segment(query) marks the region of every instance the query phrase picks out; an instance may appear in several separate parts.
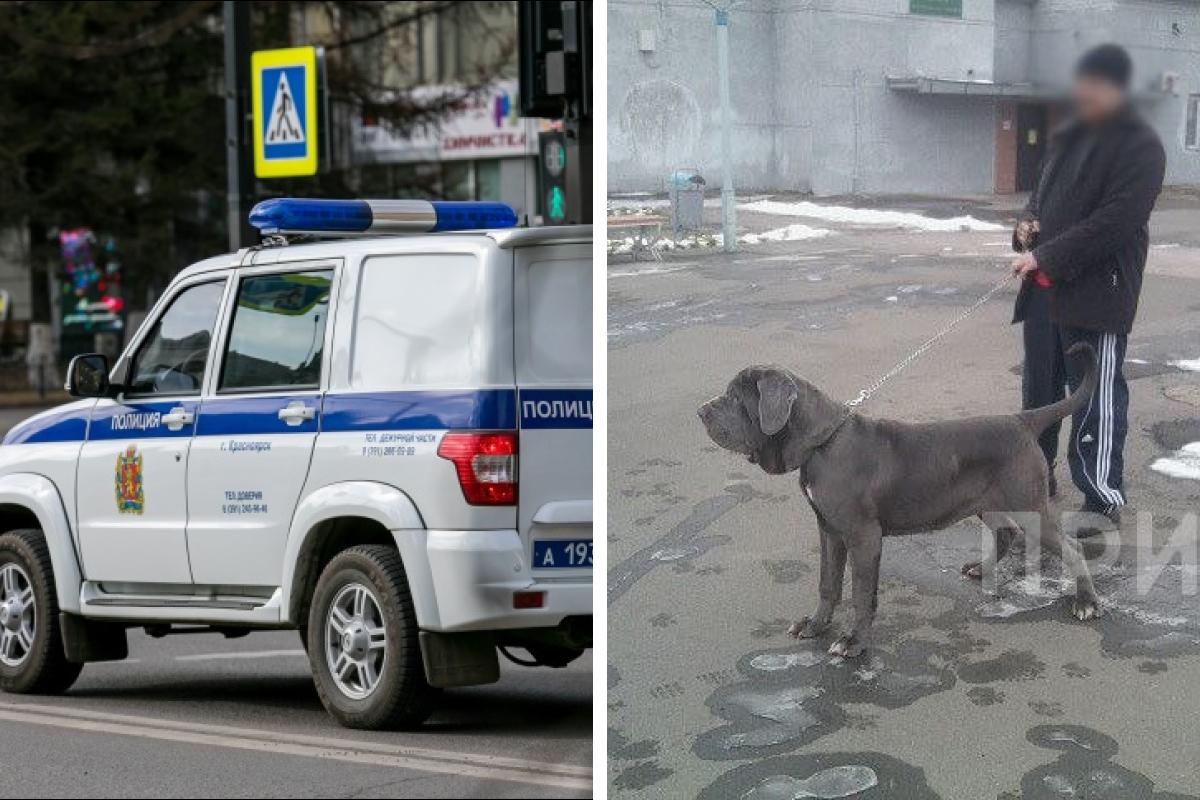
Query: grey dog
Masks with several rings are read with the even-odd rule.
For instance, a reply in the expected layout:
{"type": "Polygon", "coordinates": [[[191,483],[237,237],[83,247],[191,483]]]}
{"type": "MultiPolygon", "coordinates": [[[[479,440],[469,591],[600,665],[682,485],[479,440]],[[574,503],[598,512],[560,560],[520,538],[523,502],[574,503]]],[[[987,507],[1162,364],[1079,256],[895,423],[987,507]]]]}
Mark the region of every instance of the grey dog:
{"type": "MultiPolygon", "coordinates": [[[[1052,405],[1013,414],[928,423],[911,423],[867,418],[832,400],[808,382],[777,366],[752,366],[739,371],[724,392],[701,406],[698,413],[712,440],[724,449],[743,455],[772,476],[800,470],[800,482],[819,523],[821,557],[818,606],[812,615],[794,624],[788,633],[801,638],[816,637],[830,627],[832,614],[841,597],[847,555],[853,572],[854,627],[831,645],[829,653],[853,658],[861,653],[876,611],[882,536],[940,529],[970,516],[986,517],[995,535],[995,551],[986,558],[1001,558],[1020,525],[1015,521],[1031,511],[1039,516],[1041,545],[1061,557],[1075,579],[1076,591],[1071,613],[1082,621],[1099,615],[1098,602],[1088,569],[1074,542],[1066,541],[1048,509],[1048,468],[1036,438],[1048,425],[1069,415],[1087,403],[1097,383],[1096,353],[1088,344],[1076,344],[1068,354],[1088,359],[1087,375],[1075,393],[1052,405]]],[[[978,563],[963,568],[973,578],[983,574],[978,563]]]]}

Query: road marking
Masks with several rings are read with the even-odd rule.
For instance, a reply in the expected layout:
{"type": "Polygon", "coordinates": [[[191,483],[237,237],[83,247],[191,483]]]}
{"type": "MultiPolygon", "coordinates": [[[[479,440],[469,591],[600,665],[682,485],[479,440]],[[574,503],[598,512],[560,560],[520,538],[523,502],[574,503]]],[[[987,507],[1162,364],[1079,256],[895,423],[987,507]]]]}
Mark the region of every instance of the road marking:
{"type": "Polygon", "coordinates": [[[162,719],[32,703],[0,702],[0,720],[184,743],[375,765],[581,791],[592,791],[592,769],[588,767],[357,740],[162,719]]]}
{"type": "Polygon", "coordinates": [[[243,651],[239,652],[235,651],[220,653],[210,653],[179,655],[173,658],[177,661],[204,661],[234,659],[256,659],[282,657],[307,657],[307,653],[302,649],[283,650],[243,651]]]}

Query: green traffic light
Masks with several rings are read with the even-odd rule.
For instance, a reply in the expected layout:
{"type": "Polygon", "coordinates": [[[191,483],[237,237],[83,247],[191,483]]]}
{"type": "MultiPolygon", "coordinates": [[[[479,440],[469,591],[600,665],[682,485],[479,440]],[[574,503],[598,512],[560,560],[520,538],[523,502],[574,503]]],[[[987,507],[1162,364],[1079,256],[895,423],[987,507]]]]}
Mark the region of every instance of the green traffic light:
{"type": "Polygon", "coordinates": [[[557,221],[565,219],[566,215],[565,195],[561,187],[555,186],[551,188],[548,196],[547,213],[550,219],[557,221]]]}

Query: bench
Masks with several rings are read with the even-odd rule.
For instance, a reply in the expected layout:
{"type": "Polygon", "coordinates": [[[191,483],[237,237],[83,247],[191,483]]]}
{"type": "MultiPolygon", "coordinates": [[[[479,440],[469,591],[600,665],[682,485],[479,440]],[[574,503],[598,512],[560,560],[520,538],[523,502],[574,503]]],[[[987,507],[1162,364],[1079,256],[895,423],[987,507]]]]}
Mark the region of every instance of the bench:
{"type": "Polygon", "coordinates": [[[661,261],[662,257],[657,246],[663,226],[668,221],[665,217],[656,215],[620,215],[607,217],[606,223],[610,238],[626,238],[621,236],[612,237],[613,233],[627,232],[632,242],[630,253],[634,261],[638,261],[641,254],[646,253],[654,260],[661,261]]]}

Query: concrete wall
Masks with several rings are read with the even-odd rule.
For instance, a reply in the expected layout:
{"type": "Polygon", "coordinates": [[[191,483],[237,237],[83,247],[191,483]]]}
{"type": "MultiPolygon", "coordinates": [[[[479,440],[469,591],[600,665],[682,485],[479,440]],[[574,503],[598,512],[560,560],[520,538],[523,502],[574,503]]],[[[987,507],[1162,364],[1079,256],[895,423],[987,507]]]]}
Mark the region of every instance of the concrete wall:
{"type": "Polygon", "coordinates": [[[995,0],[995,55],[994,80],[999,83],[1021,84],[1031,82],[1033,67],[1033,55],[1031,38],[1035,0],[995,0]]]}
{"type": "MultiPolygon", "coordinates": [[[[1200,93],[1200,4],[1192,0],[963,0],[962,20],[909,14],[909,0],[749,0],[734,10],[730,28],[736,181],[740,189],[812,191],[817,194],[914,192],[948,194],[992,191],[997,104],[991,99],[906,94],[887,89],[885,75],[1066,85],[1079,52],[1102,41],[1119,40],[1133,51],[1143,84],[1168,69],[1183,74],[1180,96],[1157,98],[1145,108],[1168,148],[1168,182],[1200,184],[1200,152],[1182,148],[1186,93],[1200,93]]],[[[611,0],[609,4],[609,190],[614,191],[662,191],[664,177],[677,166],[698,166],[714,188],[720,181],[716,48],[712,9],[695,0],[611,0]],[[651,31],[654,51],[639,52],[639,32],[651,31]]]]}
{"type": "Polygon", "coordinates": [[[813,192],[820,195],[855,193],[957,193],[978,191],[991,183],[993,160],[992,131],[995,116],[990,102],[971,98],[909,96],[887,89],[886,76],[934,76],[944,78],[990,80],[993,73],[994,25],[992,0],[964,0],[962,20],[909,14],[907,0],[889,1],[845,0],[809,4],[808,9],[797,9],[795,3],[782,3],[779,17],[796,19],[777,28],[793,41],[802,36],[812,54],[806,70],[793,76],[780,69],[781,85],[804,84],[806,90],[797,106],[794,99],[782,95],[777,102],[781,112],[791,107],[795,114],[806,114],[812,126],[809,183],[813,192]]]}
{"type": "MultiPolygon", "coordinates": [[[[917,75],[987,80],[993,76],[994,25],[992,0],[965,0],[962,20],[909,14],[907,0],[752,0],[737,7],[731,18],[730,36],[736,180],[740,188],[809,191],[827,195],[855,192],[978,192],[991,181],[993,109],[988,102],[902,97],[885,88],[886,74],[917,75]],[[938,160],[939,169],[928,169],[931,158],[938,160]]],[[[661,191],[664,177],[677,166],[698,166],[713,187],[720,184],[719,111],[713,11],[691,0],[613,0],[609,4],[609,191],[661,191]],[[655,38],[652,52],[638,50],[643,30],[655,38]]]]}
{"type": "MultiPolygon", "coordinates": [[[[610,190],[661,190],[668,173],[677,167],[699,167],[712,183],[719,173],[719,105],[714,11],[706,5],[688,0],[613,0],[609,5],[608,61],[608,137],[610,190]],[[653,51],[639,51],[639,37],[645,32],[655,40],[653,51]]],[[[734,14],[730,30],[732,112],[735,126],[736,172],[744,185],[772,186],[775,168],[774,0],[752,0],[741,5],[734,14]]]]}

